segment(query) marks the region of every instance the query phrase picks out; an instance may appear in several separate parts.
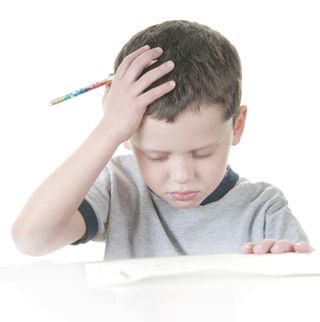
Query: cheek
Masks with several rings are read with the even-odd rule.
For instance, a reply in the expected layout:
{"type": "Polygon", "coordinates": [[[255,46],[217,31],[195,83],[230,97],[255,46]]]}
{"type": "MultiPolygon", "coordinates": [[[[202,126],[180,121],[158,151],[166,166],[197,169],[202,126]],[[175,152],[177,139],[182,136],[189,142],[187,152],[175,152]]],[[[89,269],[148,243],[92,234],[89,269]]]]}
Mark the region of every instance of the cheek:
{"type": "Polygon", "coordinates": [[[208,162],[208,163],[200,165],[202,166],[198,168],[198,172],[199,176],[202,180],[203,181],[212,181],[213,178],[219,177],[219,175],[222,171],[223,173],[224,166],[216,164],[216,162],[213,166],[213,164],[208,162]]]}
{"type": "Polygon", "coordinates": [[[160,181],[163,176],[163,171],[159,165],[158,164],[154,164],[148,160],[145,160],[145,158],[140,158],[137,161],[140,171],[145,183],[149,186],[151,187],[155,185],[160,181]]]}
{"type": "Polygon", "coordinates": [[[227,160],[227,156],[224,155],[207,162],[201,164],[201,165],[198,169],[198,177],[205,185],[211,189],[216,187],[221,181],[225,175],[227,166],[228,164],[227,160]]]}

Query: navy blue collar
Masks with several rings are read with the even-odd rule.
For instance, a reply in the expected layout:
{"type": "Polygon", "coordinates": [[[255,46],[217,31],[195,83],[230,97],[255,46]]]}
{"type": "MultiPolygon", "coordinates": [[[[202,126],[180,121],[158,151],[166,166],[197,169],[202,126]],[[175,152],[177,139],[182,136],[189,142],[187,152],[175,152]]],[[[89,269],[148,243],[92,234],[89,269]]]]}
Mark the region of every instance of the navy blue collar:
{"type": "Polygon", "coordinates": [[[214,202],[220,199],[221,198],[234,187],[240,176],[236,173],[228,166],[227,168],[227,172],[225,176],[218,186],[207,198],[202,201],[200,205],[202,206],[212,202],[214,202]]]}

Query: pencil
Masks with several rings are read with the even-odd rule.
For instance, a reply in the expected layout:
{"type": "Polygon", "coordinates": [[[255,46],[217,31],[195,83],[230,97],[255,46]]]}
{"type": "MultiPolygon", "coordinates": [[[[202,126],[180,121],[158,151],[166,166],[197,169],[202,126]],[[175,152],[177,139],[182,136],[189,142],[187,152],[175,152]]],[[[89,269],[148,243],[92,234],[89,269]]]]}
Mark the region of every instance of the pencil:
{"type": "Polygon", "coordinates": [[[111,84],[114,77],[113,75],[106,79],[94,83],[72,92],[64,95],[60,97],[54,99],[50,101],[49,105],[51,106],[65,101],[72,98],[87,92],[91,90],[95,89],[108,84],[111,84]]]}
{"type": "MultiPolygon", "coordinates": [[[[79,89],[70,93],[54,99],[49,102],[50,107],[51,106],[65,101],[72,98],[80,95],[89,91],[100,87],[109,84],[111,84],[114,77],[114,75],[113,74],[106,79],[105,79],[79,89]]],[[[146,67],[146,68],[157,62],[157,60],[152,60],[146,67]]]]}

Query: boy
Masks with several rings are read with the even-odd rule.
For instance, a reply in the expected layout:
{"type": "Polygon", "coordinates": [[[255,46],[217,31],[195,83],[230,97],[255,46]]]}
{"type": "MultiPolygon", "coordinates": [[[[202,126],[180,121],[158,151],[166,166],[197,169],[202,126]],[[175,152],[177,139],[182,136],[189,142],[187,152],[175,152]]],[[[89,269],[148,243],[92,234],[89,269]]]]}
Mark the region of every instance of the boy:
{"type": "Polygon", "coordinates": [[[93,239],[106,241],[105,259],[152,256],[169,256],[239,252],[248,253],[260,253],[307,252],[311,250],[306,235],[290,212],[283,194],[276,188],[266,183],[251,183],[234,172],[228,165],[228,155],[230,147],[240,142],[246,118],[247,108],[240,105],[241,93],[241,68],[239,56],[233,45],[220,34],[203,25],[186,21],[168,21],[161,24],[149,27],[133,36],[120,52],[115,62],[115,75],[112,85],[107,88],[103,99],[104,117],[88,138],[38,189],[31,197],[13,226],[13,237],[20,250],[31,255],[42,255],[69,244],[79,244],[93,239]],[[122,142],[132,151],[133,155],[110,158],[122,142]]]}

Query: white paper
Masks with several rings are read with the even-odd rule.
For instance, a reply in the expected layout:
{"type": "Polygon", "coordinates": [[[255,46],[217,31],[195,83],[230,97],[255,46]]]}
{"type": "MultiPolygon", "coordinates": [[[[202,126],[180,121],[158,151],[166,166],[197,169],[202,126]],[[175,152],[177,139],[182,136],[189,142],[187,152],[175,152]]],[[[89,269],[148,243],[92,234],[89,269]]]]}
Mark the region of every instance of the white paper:
{"type": "Polygon", "coordinates": [[[199,256],[157,257],[155,258],[142,258],[96,263],[89,263],[85,265],[86,274],[89,286],[106,286],[127,283],[151,277],[159,277],[171,275],[176,275],[205,272],[214,274],[216,272],[256,274],[271,276],[293,276],[320,275],[320,257],[317,253],[309,254],[286,253],[286,254],[248,255],[238,254],[199,256]]]}

